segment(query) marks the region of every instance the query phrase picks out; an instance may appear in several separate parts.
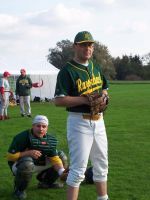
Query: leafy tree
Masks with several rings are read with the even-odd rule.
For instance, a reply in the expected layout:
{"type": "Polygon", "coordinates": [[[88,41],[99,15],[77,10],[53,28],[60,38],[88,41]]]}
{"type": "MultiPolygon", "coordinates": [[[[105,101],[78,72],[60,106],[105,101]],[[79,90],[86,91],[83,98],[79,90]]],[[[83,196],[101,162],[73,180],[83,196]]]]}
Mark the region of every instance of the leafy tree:
{"type": "Polygon", "coordinates": [[[150,64],[143,67],[143,79],[148,80],[150,80],[150,64]]]}
{"type": "Polygon", "coordinates": [[[143,60],[144,65],[150,65],[150,53],[147,54],[142,57],[142,62],[143,60]]]}
{"type": "Polygon", "coordinates": [[[143,75],[142,62],[139,56],[135,55],[136,56],[129,56],[125,55],[123,56],[122,57],[122,58],[117,57],[117,58],[113,60],[114,65],[116,70],[116,79],[119,80],[125,80],[130,78],[128,77],[135,79],[137,77],[138,81],[140,78],[141,80],[143,75]]]}
{"type": "MultiPolygon", "coordinates": [[[[51,48],[49,49],[49,53],[47,57],[47,60],[57,68],[60,69],[65,65],[67,61],[72,59],[73,57],[73,44],[71,41],[67,40],[62,40],[61,42],[57,42],[56,46],[55,48],[51,48]]],[[[96,42],[95,45],[95,49],[93,54],[93,58],[94,62],[101,64],[102,67],[104,72],[107,77],[107,78],[112,79],[115,77],[115,70],[112,62],[112,58],[110,55],[106,46],[102,45],[98,42],[96,42]]]]}
{"type": "Polygon", "coordinates": [[[93,61],[101,65],[105,75],[106,75],[108,79],[114,79],[116,74],[113,62],[112,63],[112,58],[110,54],[109,53],[108,48],[104,45],[101,44],[97,41],[96,41],[94,46],[93,61]]]}
{"type": "Polygon", "coordinates": [[[143,67],[143,79],[148,80],[150,80],[150,53],[147,54],[142,57],[143,67]]]}
{"type": "Polygon", "coordinates": [[[49,51],[50,52],[47,57],[48,62],[49,62],[55,66],[56,68],[60,69],[65,65],[68,60],[72,59],[73,55],[73,43],[71,41],[67,40],[62,40],[61,42],[57,42],[56,47],[54,48],[50,48],[49,51]]]}
{"type": "Polygon", "coordinates": [[[119,80],[124,80],[127,74],[128,69],[127,68],[127,67],[129,60],[128,56],[123,56],[122,59],[119,57],[118,57],[115,59],[113,61],[116,71],[116,79],[119,80]]]}

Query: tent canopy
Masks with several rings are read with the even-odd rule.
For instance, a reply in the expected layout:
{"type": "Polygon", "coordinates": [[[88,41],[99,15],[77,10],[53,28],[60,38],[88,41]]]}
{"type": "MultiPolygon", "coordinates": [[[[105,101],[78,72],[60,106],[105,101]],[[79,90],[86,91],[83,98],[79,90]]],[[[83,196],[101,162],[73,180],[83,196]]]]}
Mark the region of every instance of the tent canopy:
{"type": "Polygon", "coordinates": [[[20,74],[20,69],[24,68],[26,71],[27,75],[29,75],[33,83],[37,83],[35,82],[41,83],[42,79],[43,81],[43,86],[39,88],[32,88],[31,91],[31,96],[32,100],[33,100],[35,96],[45,100],[45,98],[51,99],[54,97],[55,87],[57,76],[59,70],[56,68],[51,64],[47,62],[41,62],[35,67],[29,67],[23,66],[14,68],[9,66],[10,67],[6,67],[5,69],[1,67],[0,70],[0,74],[3,74],[5,70],[6,71],[10,72],[11,74],[10,84],[14,92],[15,92],[16,79],[17,79],[20,74]]]}

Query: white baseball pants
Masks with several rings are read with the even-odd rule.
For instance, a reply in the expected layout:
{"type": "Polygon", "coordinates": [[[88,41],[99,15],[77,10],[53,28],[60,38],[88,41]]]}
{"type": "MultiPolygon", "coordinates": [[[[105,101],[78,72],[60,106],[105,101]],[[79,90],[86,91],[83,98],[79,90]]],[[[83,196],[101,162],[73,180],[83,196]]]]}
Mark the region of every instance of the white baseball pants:
{"type": "Polygon", "coordinates": [[[3,116],[7,116],[8,114],[9,101],[9,97],[10,93],[9,92],[5,92],[4,95],[5,101],[2,100],[2,97],[0,93],[0,102],[1,100],[0,105],[0,115],[3,116]]]}
{"type": "Polygon", "coordinates": [[[21,114],[25,114],[30,115],[31,113],[30,100],[30,96],[19,96],[20,106],[20,112],[21,114]],[[26,113],[25,110],[25,106],[26,108],[26,113]]]}
{"type": "Polygon", "coordinates": [[[93,168],[93,180],[97,182],[100,182],[107,181],[108,167],[108,149],[106,132],[103,117],[96,121],[92,121],[85,119],[83,119],[82,113],[74,113],[70,112],[68,116],[67,123],[67,137],[69,149],[70,159],[70,169],[69,174],[67,180],[67,184],[73,187],[79,187],[80,183],[84,180],[84,174],[87,167],[88,161],[90,158],[93,168]]]}

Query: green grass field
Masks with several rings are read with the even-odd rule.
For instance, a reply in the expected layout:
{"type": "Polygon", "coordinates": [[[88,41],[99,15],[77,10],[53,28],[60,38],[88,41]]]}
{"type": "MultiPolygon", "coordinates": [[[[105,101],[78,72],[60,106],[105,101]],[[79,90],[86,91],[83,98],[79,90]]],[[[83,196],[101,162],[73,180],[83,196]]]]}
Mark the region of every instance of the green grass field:
{"type": "MultiPolygon", "coordinates": [[[[150,156],[150,119],[149,115],[150,107],[150,84],[110,84],[110,88],[109,92],[110,96],[110,103],[104,117],[107,131],[109,146],[109,166],[108,187],[109,195],[111,200],[150,200],[150,156]]],[[[30,127],[32,119],[28,118],[21,118],[19,112],[19,106],[9,107],[10,120],[0,121],[0,199],[5,200],[12,200],[13,182],[13,177],[7,164],[6,155],[8,147],[14,135],[19,132],[30,127]]],[[[48,116],[50,122],[49,131],[59,139],[58,149],[63,149],[68,155],[68,151],[66,137],[66,121],[67,113],[64,108],[55,107],[52,103],[31,103],[33,117],[37,114],[43,114],[48,116]]],[[[38,199],[43,200],[66,200],[66,186],[62,189],[53,189],[45,190],[37,189],[37,182],[34,176],[33,179],[27,190],[28,198],[26,199],[34,200],[38,199]]],[[[96,200],[96,194],[94,185],[81,185],[80,191],[79,200],[96,200]]]]}

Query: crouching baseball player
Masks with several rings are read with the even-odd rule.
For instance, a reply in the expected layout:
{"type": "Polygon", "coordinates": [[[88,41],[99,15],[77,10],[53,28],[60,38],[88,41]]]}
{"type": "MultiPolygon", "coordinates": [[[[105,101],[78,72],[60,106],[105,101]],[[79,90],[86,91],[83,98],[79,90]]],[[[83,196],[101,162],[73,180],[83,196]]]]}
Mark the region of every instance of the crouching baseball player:
{"type": "Polygon", "coordinates": [[[38,187],[43,188],[48,188],[60,186],[53,183],[60,177],[61,178],[65,176],[65,167],[66,167],[65,163],[66,159],[65,154],[61,151],[57,152],[56,145],[57,147],[57,141],[55,137],[47,133],[48,127],[48,120],[46,116],[41,115],[37,115],[33,120],[31,129],[23,131],[15,136],[9,148],[7,157],[8,159],[8,163],[14,176],[14,196],[20,199],[25,199],[27,195],[25,191],[31,179],[34,172],[37,172],[37,178],[39,181],[38,187]]]}

